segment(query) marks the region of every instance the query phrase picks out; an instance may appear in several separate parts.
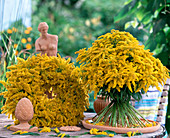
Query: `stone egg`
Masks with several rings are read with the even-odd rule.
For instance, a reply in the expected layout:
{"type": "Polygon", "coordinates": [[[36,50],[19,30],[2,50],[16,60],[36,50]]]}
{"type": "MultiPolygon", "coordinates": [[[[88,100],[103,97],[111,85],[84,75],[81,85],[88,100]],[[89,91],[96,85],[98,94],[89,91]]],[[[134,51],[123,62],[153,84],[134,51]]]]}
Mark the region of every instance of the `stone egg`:
{"type": "Polygon", "coordinates": [[[16,118],[21,122],[30,121],[33,117],[34,111],[33,110],[33,106],[31,102],[28,98],[23,98],[20,100],[19,101],[16,107],[15,114],[16,118]]]}

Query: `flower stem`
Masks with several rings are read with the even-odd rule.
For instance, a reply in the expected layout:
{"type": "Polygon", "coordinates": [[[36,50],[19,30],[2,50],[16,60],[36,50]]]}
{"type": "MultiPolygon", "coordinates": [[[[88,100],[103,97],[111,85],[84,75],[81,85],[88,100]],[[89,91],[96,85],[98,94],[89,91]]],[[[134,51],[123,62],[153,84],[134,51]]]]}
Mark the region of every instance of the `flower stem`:
{"type": "Polygon", "coordinates": [[[127,116],[129,120],[130,123],[131,121],[131,124],[135,124],[135,122],[131,114],[128,110],[129,107],[125,104],[122,105],[126,108],[125,109],[127,114],[127,116]]]}
{"type": "Polygon", "coordinates": [[[113,107],[113,111],[112,115],[113,121],[112,122],[112,126],[114,126],[116,127],[116,112],[117,112],[116,109],[116,104],[114,104],[113,107]],[[114,125],[114,124],[115,124],[115,125],[114,125]]]}
{"type": "Polygon", "coordinates": [[[124,118],[124,112],[123,114],[121,106],[118,106],[118,110],[120,115],[119,121],[121,118],[122,126],[123,128],[124,126],[125,121],[124,118]]]}
{"type": "Polygon", "coordinates": [[[124,113],[125,108],[124,110],[123,106],[120,106],[120,107],[122,110],[122,114],[124,117],[126,121],[127,125],[128,128],[129,126],[129,121],[127,119],[125,111],[124,113]]]}
{"type": "Polygon", "coordinates": [[[111,103],[107,105],[104,109],[100,115],[99,113],[99,116],[94,120],[94,124],[99,123],[101,121],[102,117],[104,117],[106,113],[109,109],[110,107],[113,103],[112,101],[111,103]]]}
{"type": "Polygon", "coordinates": [[[132,114],[138,122],[141,127],[144,127],[142,126],[146,127],[144,123],[137,117],[136,112],[135,113],[130,105],[129,109],[132,114]]]}
{"type": "Polygon", "coordinates": [[[151,123],[141,115],[131,104],[130,106],[142,119],[144,119],[147,123],[151,123]]]}

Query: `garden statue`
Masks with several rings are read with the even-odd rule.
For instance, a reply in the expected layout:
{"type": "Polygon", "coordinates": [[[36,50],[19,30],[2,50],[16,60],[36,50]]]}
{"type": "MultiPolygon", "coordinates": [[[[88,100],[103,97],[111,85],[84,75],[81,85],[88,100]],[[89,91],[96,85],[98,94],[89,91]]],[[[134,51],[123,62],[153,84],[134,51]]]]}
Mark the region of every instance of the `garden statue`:
{"type": "Polygon", "coordinates": [[[34,112],[33,110],[33,106],[31,102],[28,98],[22,98],[18,103],[15,110],[15,115],[17,119],[18,119],[20,123],[19,125],[15,125],[10,127],[10,130],[15,131],[21,130],[24,131],[32,132],[36,132],[38,131],[38,127],[34,127],[30,128],[32,126],[28,124],[28,120],[29,122],[33,117],[34,112]]]}
{"type": "MultiPolygon", "coordinates": [[[[58,36],[56,35],[52,35],[47,33],[49,27],[48,26],[46,22],[41,22],[38,27],[38,30],[41,34],[41,36],[36,40],[35,45],[36,52],[40,52],[42,55],[47,54],[47,56],[56,56],[57,54],[58,38],[58,36]]],[[[52,97],[52,92],[48,92],[48,89],[45,93],[48,97],[49,98],[51,99],[52,97]]]]}
{"type": "Polygon", "coordinates": [[[56,35],[52,35],[47,33],[49,27],[48,26],[46,22],[41,22],[38,27],[38,30],[41,34],[41,36],[36,40],[35,45],[36,52],[40,52],[43,56],[46,52],[47,56],[56,56],[57,54],[58,38],[58,36],[56,35]]]}

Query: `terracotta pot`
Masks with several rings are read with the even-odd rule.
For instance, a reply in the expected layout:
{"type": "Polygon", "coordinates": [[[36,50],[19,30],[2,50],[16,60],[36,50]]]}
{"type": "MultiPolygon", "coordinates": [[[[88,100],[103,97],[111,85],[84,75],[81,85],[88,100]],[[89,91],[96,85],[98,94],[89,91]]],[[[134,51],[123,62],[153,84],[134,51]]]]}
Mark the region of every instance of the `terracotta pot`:
{"type": "Polygon", "coordinates": [[[96,100],[95,100],[93,105],[94,107],[94,109],[97,114],[104,108],[109,104],[109,100],[107,98],[105,102],[105,96],[103,97],[100,95],[98,95],[96,100]]]}

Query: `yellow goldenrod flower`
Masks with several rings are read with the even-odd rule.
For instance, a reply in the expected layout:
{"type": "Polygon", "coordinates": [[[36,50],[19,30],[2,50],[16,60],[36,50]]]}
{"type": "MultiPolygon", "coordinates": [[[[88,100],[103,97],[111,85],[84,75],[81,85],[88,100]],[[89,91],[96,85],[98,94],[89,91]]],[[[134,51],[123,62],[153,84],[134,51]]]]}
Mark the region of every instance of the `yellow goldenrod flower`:
{"type": "Polygon", "coordinates": [[[153,122],[153,126],[156,126],[156,122],[153,122]]]}
{"type": "Polygon", "coordinates": [[[86,123],[91,124],[88,119],[87,121],[86,119],[86,123]]]}
{"type": "Polygon", "coordinates": [[[90,134],[95,134],[96,135],[99,130],[95,128],[93,128],[90,130],[90,134]]]}
{"type": "Polygon", "coordinates": [[[43,129],[39,132],[41,133],[44,132],[51,132],[51,128],[47,127],[46,127],[42,128],[43,129]]]}
{"type": "Polygon", "coordinates": [[[14,48],[17,48],[18,44],[14,44],[14,48]]]}
{"type": "Polygon", "coordinates": [[[129,132],[127,132],[128,137],[131,137],[132,133],[130,130],[129,132]]]}
{"type": "Polygon", "coordinates": [[[90,134],[93,134],[93,129],[94,128],[90,129],[90,132],[89,130],[90,134]]]}
{"type": "Polygon", "coordinates": [[[30,34],[30,31],[29,30],[25,30],[24,33],[26,34],[30,34]]]}
{"type": "Polygon", "coordinates": [[[20,134],[28,133],[28,131],[22,131],[20,134]]]}
{"type": "Polygon", "coordinates": [[[23,131],[19,130],[11,134],[17,134],[18,133],[19,134],[23,131]]]}
{"type": "Polygon", "coordinates": [[[22,37],[21,42],[25,44],[27,41],[24,37],[23,39],[22,37]]]}
{"type": "Polygon", "coordinates": [[[101,131],[103,132],[96,132],[93,134],[100,135],[108,135],[107,132],[101,131]]]}
{"type": "Polygon", "coordinates": [[[135,130],[132,134],[133,137],[136,133],[135,130]]]}
{"type": "Polygon", "coordinates": [[[63,134],[61,133],[57,136],[59,137],[63,134]]]}
{"type": "Polygon", "coordinates": [[[31,42],[32,39],[30,38],[32,37],[28,37],[27,40],[29,42],[31,42]]]}
{"type": "Polygon", "coordinates": [[[111,137],[114,137],[114,134],[110,134],[107,136],[111,137]]]}
{"type": "Polygon", "coordinates": [[[32,31],[32,27],[27,27],[27,30],[32,31]]]}
{"type": "Polygon", "coordinates": [[[64,132],[61,136],[61,138],[63,138],[66,134],[64,132]]]}
{"type": "Polygon", "coordinates": [[[56,133],[59,133],[60,132],[58,128],[57,127],[54,129],[56,133]]]}
{"type": "Polygon", "coordinates": [[[5,128],[10,129],[10,126],[13,126],[13,124],[9,125],[5,125],[4,127],[7,127],[5,128]]]}
{"type": "Polygon", "coordinates": [[[8,34],[12,34],[12,30],[10,29],[8,29],[7,32],[8,34]]]}
{"type": "Polygon", "coordinates": [[[139,130],[135,131],[132,133],[132,136],[136,136],[134,135],[139,132],[137,131],[139,130]]]}
{"type": "Polygon", "coordinates": [[[153,124],[149,123],[144,124],[148,127],[152,127],[152,125],[153,124]]]}
{"type": "MultiPolygon", "coordinates": [[[[127,87],[132,93],[139,92],[142,88],[146,93],[150,86],[156,86],[157,89],[160,90],[158,83],[163,84],[168,77],[169,79],[169,70],[165,67],[163,65],[158,59],[154,58],[152,53],[144,49],[144,45],[140,46],[138,40],[131,35],[130,33],[126,32],[121,32],[117,30],[111,30],[111,33],[108,33],[99,37],[94,42],[90,48],[86,49],[82,49],[76,52],[76,54],[79,54],[76,60],[77,62],[82,63],[81,68],[82,72],[82,82],[91,90],[89,91],[94,91],[94,98],[100,90],[102,90],[105,85],[105,91],[111,92],[116,89],[118,92],[122,92],[124,87],[127,87]]],[[[94,25],[100,18],[95,18],[91,20],[94,25]]],[[[87,35],[83,37],[87,40],[87,35]]]]}
{"type": "Polygon", "coordinates": [[[32,48],[31,44],[26,44],[26,49],[28,50],[32,48]]]}
{"type": "Polygon", "coordinates": [[[100,125],[101,126],[105,125],[105,122],[100,122],[95,124],[96,125],[100,125]]]}
{"type": "Polygon", "coordinates": [[[5,125],[4,128],[8,126],[9,125],[5,125]]]}

